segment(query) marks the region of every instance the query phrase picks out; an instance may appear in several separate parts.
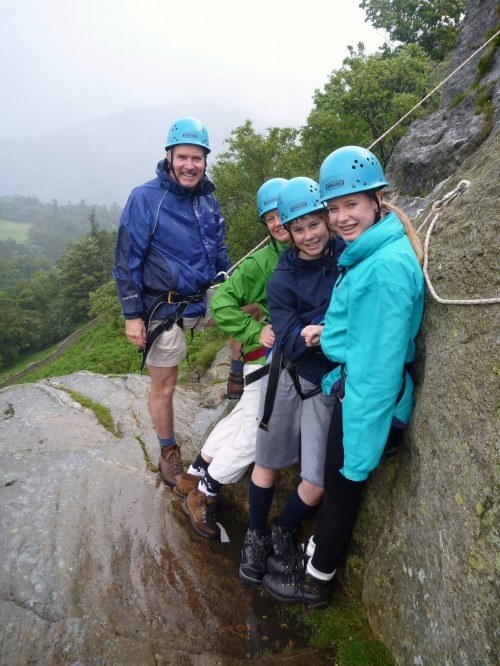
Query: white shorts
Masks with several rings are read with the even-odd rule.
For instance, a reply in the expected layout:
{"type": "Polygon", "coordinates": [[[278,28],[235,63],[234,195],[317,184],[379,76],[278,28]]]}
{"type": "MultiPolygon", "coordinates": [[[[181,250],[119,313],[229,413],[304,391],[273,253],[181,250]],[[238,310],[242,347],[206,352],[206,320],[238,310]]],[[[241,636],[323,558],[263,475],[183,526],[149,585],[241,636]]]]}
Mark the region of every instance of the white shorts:
{"type": "MultiPolygon", "coordinates": [[[[183,322],[183,327],[182,329],[175,323],[170,330],[163,333],[155,340],[148,354],[146,364],[155,367],[176,367],[187,357],[187,343],[184,331],[193,329],[202,333],[212,316],[210,309],[210,302],[215,292],[213,289],[208,289],[206,297],[206,311],[204,316],[192,318],[182,318],[183,322]]],[[[149,332],[158,326],[161,322],[161,320],[154,320],[150,323],[149,332]]]]}
{"type": "MultiPolygon", "coordinates": [[[[202,449],[202,453],[213,458],[208,468],[209,475],[222,484],[234,483],[240,480],[249,466],[254,460],[258,421],[260,381],[257,381],[245,387],[242,396],[230,414],[219,422],[209,436],[202,449]]],[[[244,377],[262,366],[253,364],[248,364],[243,367],[244,377]]]]}

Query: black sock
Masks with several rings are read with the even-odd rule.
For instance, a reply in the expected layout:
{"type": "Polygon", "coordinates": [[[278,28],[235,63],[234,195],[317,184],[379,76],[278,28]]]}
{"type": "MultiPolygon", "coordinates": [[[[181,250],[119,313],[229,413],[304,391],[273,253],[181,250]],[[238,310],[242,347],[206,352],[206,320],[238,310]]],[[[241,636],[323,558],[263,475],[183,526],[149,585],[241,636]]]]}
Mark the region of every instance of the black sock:
{"type": "Polygon", "coordinates": [[[201,475],[202,474],[205,475],[210,464],[210,462],[205,461],[202,456],[200,451],[197,456],[195,460],[192,464],[192,467],[199,471],[201,475]]]}
{"type": "Polygon", "coordinates": [[[275,486],[268,488],[264,488],[257,486],[251,479],[249,486],[250,523],[250,529],[255,530],[261,530],[265,529],[267,525],[267,521],[274,494],[275,486]]]}
{"type": "Polygon", "coordinates": [[[276,520],[277,524],[283,527],[294,529],[300,526],[304,520],[310,517],[316,510],[318,506],[311,506],[306,504],[300,497],[297,488],[291,491],[286,504],[281,514],[276,520]]]}
{"type": "Polygon", "coordinates": [[[199,483],[204,486],[210,495],[215,495],[219,493],[221,488],[223,484],[219,482],[210,476],[209,472],[207,471],[204,477],[199,483]]]}

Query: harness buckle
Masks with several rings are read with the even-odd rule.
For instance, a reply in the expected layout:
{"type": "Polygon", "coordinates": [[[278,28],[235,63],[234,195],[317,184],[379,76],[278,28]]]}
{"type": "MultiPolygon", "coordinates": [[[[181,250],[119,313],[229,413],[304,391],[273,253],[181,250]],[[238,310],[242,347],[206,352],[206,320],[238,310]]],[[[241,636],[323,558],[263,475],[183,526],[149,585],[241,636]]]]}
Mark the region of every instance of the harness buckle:
{"type": "Polygon", "coordinates": [[[179,302],[176,300],[170,300],[174,297],[176,297],[178,296],[178,292],[173,291],[169,291],[168,293],[167,302],[169,304],[176,304],[179,302]]]}

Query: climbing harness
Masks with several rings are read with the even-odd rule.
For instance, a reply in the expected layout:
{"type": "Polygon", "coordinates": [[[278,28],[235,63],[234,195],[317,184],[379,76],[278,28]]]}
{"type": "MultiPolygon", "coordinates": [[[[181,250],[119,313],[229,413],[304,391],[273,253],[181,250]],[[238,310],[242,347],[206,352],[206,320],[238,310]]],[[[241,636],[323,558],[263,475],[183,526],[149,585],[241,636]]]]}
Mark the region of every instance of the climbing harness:
{"type": "MultiPolygon", "coordinates": [[[[269,431],[269,421],[273,411],[279,378],[282,370],[287,370],[298,394],[302,400],[310,398],[322,392],[321,386],[316,387],[307,392],[303,392],[297,370],[297,365],[305,358],[307,354],[294,361],[283,356],[282,350],[279,346],[275,346],[270,363],[262,366],[245,377],[245,386],[249,385],[269,374],[268,384],[264,401],[263,415],[259,424],[259,427],[267,432],[269,431]]],[[[333,367],[337,367],[336,363],[333,367]]]]}
{"type": "Polygon", "coordinates": [[[418,228],[417,233],[421,231],[431,217],[433,218],[427,230],[425,238],[424,248],[423,272],[428,287],[431,294],[436,301],[442,304],[453,305],[484,305],[500,303],[500,298],[496,297],[492,298],[470,299],[445,299],[438,295],[431,281],[428,271],[428,263],[430,238],[437,222],[441,216],[446,206],[448,205],[463,193],[472,184],[467,180],[462,180],[454,189],[446,194],[441,200],[435,201],[430,212],[418,228]]]}
{"type": "Polygon", "coordinates": [[[138,353],[142,353],[141,372],[143,371],[147,356],[153,344],[162,333],[171,330],[176,323],[182,329],[182,315],[186,309],[191,304],[204,300],[208,290],[220,282],[221,279],[225,279],[226,273],[222,271],[217,273],[212,282],[202,287],[194,293],[189,295],[181,295],[174,291],[164,292],[160,292],[144,288],[143,294],[156,297],[156,298],[148,312],[145,322],[146,332],[147,330],[146,344],[143,349],[138,349],[138,353]],[[164,303],[171,305],[177,305],[177,308],[157,325],[154,329],[150,330],[150,325],[156,311],[164,303]]]}

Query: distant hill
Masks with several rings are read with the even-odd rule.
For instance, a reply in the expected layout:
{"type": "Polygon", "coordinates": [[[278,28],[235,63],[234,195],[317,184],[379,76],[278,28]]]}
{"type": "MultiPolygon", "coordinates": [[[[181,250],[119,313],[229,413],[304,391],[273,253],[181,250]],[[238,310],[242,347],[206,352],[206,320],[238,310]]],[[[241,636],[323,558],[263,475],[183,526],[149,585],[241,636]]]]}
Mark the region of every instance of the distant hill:
{"type": "MultiPolygon", "coordinates": [[[[122,206],[133,187],[154,177],[157,161],[164,156],[163,148],[169,125],[175,119],[169,107],[137,109],[86,122],[62,131],[35,138],[0,140],[0,196],[17,194],[37,197],[40,201],[50,201],[54,199],[63,204],[70,201],[76,203],[83,199],[88,204],[110,204],[115,202],[122,206]]],[[[218,108],[201,112],[194,111],[207,125],[212,146],[211,160],[224,149],[223,143],[233,129],[246,120],[230,109],[218,108]]]]}

